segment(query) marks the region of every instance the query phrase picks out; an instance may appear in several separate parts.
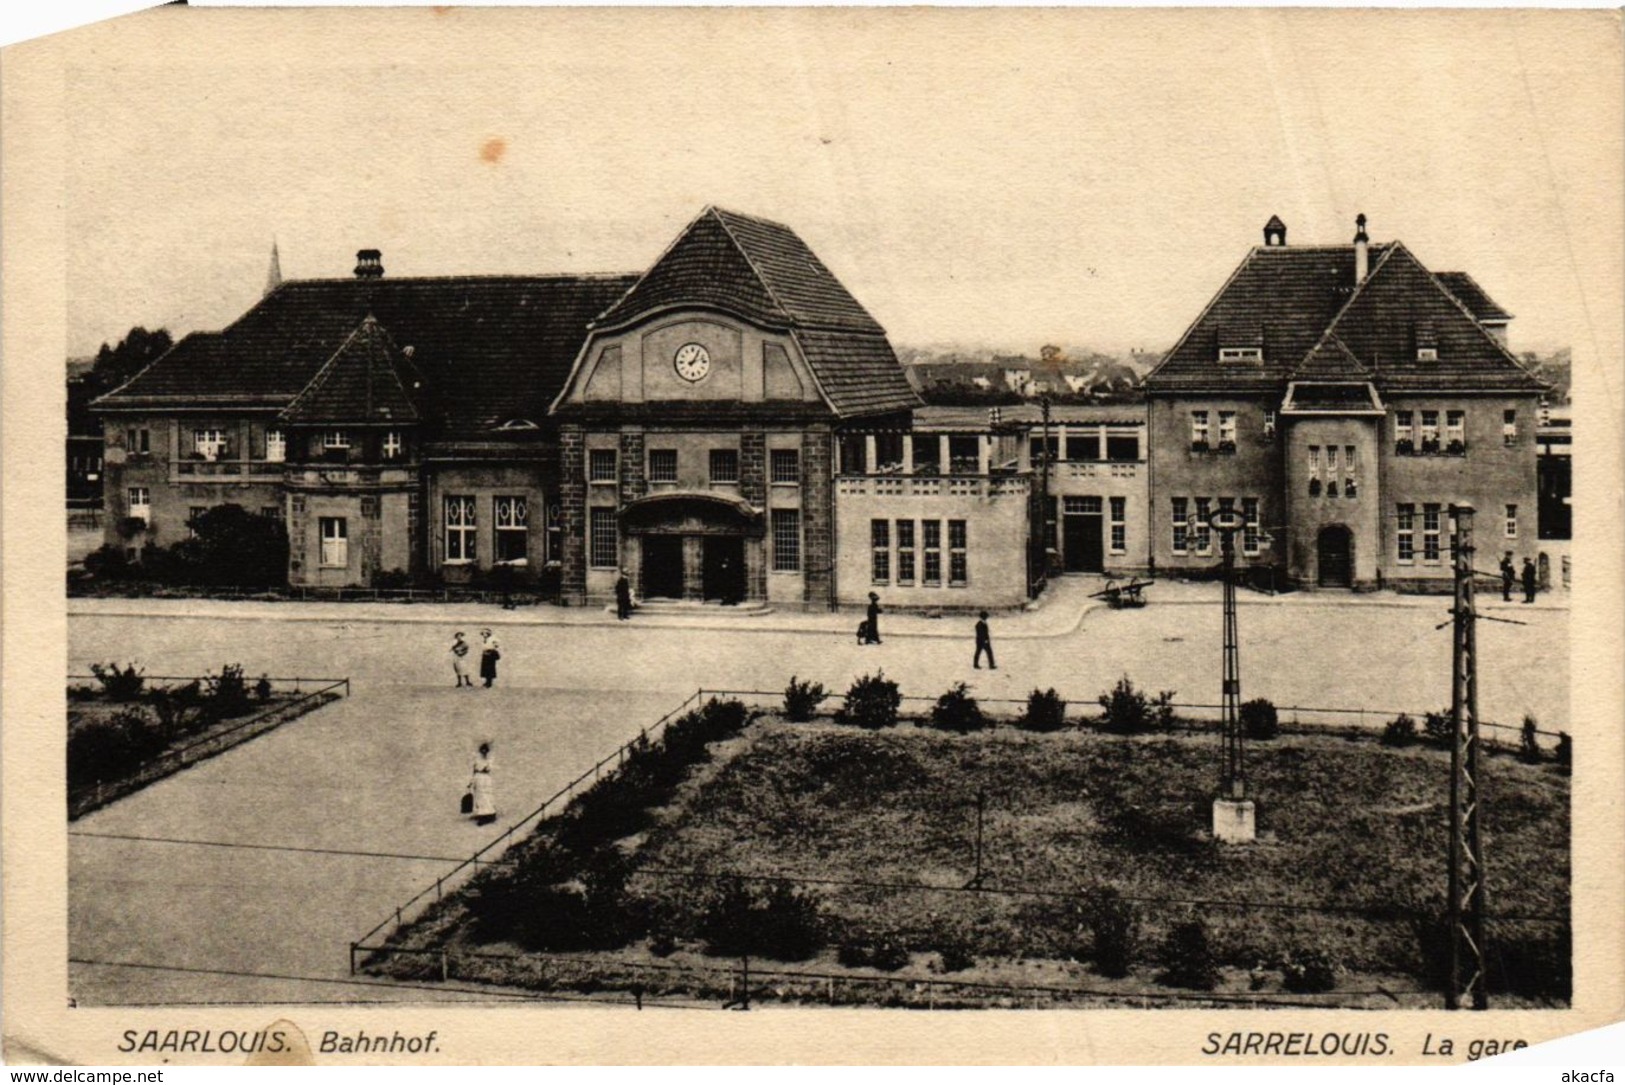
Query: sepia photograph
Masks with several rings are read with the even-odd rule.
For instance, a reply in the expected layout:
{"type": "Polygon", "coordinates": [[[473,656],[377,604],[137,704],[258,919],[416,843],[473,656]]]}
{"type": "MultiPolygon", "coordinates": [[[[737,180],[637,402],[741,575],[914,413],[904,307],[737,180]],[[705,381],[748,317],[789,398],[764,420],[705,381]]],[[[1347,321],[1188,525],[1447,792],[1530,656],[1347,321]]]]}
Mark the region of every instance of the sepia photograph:
{"type": "Polygon", "coordinates": [[[757,9],[204,11],[166,8],[8,49],[6,150],[55,170],[5,178],[9,225],[48,205],[21,240],[44,284],[8,260],[7,428],[30,427],[31,455],[5,457],[10,522],[26,470],[39,552],[7,539],[7,695],[7,781],[29,773],[37,852],[8,813],[7,865],[34,864],[54,974],[29,976],[57,1023],[17,1042],[89,1062],[468,1061],[446,1010],[591,1012],[598,1031],[650,1028],[646,1049],[564,1053],[540,1033],[495,1040],[492,1061],[691,1061],[668,1035],[701,1010],[805,1023],[797,1042],[695,1061],[939,1061],[928,1039],[1003,1011],[1091,1030],[1088,1054],[1003,1024],[1002,1061],[1465,1061],[1601,1024],[1619,1015],[1620,749],[1618,555],[1585,527],[1619,528],[1621,77],[1618,13],[757,9]],[[855,1010],[883,1041],[818,1035],[830,1010],[855,1010]]]}

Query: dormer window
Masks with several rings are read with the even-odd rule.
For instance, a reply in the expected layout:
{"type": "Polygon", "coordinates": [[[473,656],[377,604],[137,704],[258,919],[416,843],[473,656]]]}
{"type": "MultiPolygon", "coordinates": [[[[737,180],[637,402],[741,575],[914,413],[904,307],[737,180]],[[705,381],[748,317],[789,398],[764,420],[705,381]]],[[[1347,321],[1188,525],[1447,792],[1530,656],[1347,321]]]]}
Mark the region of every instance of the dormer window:
{"type": "Polygon", "coordinates": [[[348,450],[351,446],[351,441],[349,431],[341,429],[330,429],[322,432],[322,446],[324,450],[348,450]]]}
{"type": "Polygon", "coordinates": [[[394,460],[401,457],[403,446],[401,432],[392,430],[385,432],[382,443],[382,457],[387,460],[394,460]]]}
{"type": "Polygon", "coordinates": [[[1417,324],[1415,328],[1416,357],[1418,361],[1433,362],[1438,360],[1438,347],[1436,335],[1431,323],[1422,322],[1417,324]]]}
{"type": "Polygon", "coordinates": [[[526,431],[539,429],[538,424],[529,419],[521,418],[513,418],[501,424],[497,429],[505,431],[526,431]]]}
{"type": "Polygon", "coordinates": [[[1263,360],[1262,355],[1262,348],[1257,346],[1234,346],[1230,347],[1221,347],[1219,351],[1219,360],[1221,364],[1261,364],[1263,360]]]}

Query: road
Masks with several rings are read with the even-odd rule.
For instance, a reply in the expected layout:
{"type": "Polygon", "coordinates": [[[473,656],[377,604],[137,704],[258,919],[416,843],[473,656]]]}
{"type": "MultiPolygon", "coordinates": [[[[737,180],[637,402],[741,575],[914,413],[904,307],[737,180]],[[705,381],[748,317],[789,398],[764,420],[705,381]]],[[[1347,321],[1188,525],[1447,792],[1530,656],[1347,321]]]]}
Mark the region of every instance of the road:
{"type": "MultiPolygon", "coordinates": [[[[1217,700],[1220,618],[1206,585],[1137,611],[1092,610],[1054,635],[1020,636],[1032,616],[993,621],[999,671],[971,671],[968,621],[897,620],[881,646],[856,646],[843,616],[809,617],[806,628],[660,628],[638,624],[499,625],[503,659],[496,689],[454,689],[446,650],[453,628],[478,628],[459,619],[439,622],[361,620],[380,611],[330,603],[333,620],[254,621],[75,614],[70,620],[69,670],[82,674],[92,662],[139,660],[153,674],[194,674],[241,662],[249,674],[349,676],[352,696],[70,824],[70,956],[71,985],[83,1004],[432,998],[427,990],[347,986],[348,944],[404,900],[697,688],[781,690],[792,673],[842,691],[854,676],[881,668],[910,694],[931,697],[961,679],[981,698],[1023,698],[1032,688],[1053,686],[1074,702],[1087,703],[1125,672],[1149,690],[1174,689],[1182,702],[1217,700]],[[495,829],[478,829],[454,811],[478,742],[494,742],[502,817],[495,829]],[[964,641],[939,635],[965,623],[964,641]]],[[[1300,597],[1243,605],[1239,617],[1244,695],[1289,704],[1420,711],[1448,704],[1450,644],[1443,599],[1396,602],[1300,597]]],[[[1529,711],[1551,728],[1567,727],[1567,611],[1510,608],[1526,625],[1481,623],[1481,712],[1515,724],[1529,711]]]]}

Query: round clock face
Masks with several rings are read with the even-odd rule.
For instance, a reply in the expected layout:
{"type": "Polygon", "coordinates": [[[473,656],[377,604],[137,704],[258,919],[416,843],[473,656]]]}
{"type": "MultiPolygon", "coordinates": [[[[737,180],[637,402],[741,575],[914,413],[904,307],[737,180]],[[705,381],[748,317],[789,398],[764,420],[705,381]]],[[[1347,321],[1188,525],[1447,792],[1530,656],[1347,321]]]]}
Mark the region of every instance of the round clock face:
{"type": "Polygon", "coordinates": [[[696,382],[702,379],[708,374],[710,367],[710,356],[705,347],[696,343],[689,343],[679,348],[674,357],[674,366],[677,373],[682,379],[691,382],[696,382]]]}

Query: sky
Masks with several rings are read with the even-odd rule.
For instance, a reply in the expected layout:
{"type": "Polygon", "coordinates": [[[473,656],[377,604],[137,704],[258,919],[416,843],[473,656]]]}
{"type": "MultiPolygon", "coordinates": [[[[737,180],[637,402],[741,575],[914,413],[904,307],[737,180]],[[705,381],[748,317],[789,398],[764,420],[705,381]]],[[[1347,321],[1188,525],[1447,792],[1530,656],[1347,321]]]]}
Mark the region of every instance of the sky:
{"type": "Polygon", "coordinates": [[[1045,341],[1115,350],[1170,347],[1278,213],[1293,243],[1348,243],[1362,211],[1374,241],[1401,240],[1434,270],[1467,270],[1512,313],[1514,350],[1573,345],[1577,355],[1618,361],[1621,221],[1619,17],[1607,12],[794,10],[261,12],[167,8],[88,31],[68,71],[66,207],[68,352],[85,355],[137,324],[183,332],[225,326],[260,297],[274,239],[285,278],[349,275],[357,248],[380,248],[388,275],[643,271],[708,203],[792,225],[901,345],[976,344],[1033,352],[1045,341]]]}

